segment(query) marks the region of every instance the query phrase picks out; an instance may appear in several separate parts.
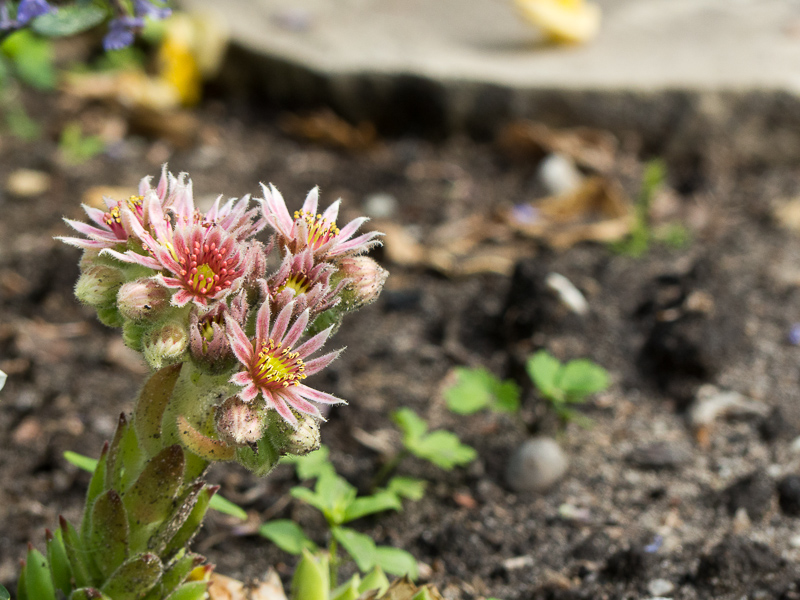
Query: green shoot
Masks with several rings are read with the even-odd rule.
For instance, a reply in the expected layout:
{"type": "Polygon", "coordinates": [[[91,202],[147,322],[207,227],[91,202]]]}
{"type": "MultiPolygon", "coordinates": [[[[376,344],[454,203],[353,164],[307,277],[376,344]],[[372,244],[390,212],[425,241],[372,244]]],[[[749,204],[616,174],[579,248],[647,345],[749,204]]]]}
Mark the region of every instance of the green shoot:
{"type": "Polygon", "coordinates": [[[609,382],[608,373],[600,366],[587,359],[579,359],[563,364],[545,350],[540,350],[529,358],[526,365],[526,370],[541,394],[550,401],[556,411],[563,420],[568,421],[576,418],[577,414],[566,405],[583,403],[589,395],[607,389],[609,382]]]}
{"type": "Polygon", "coordinates": [[[59,150],[64,161],[70,165],[79,165],[89,160],[95,156],[103,152],[105,148],[105,144],[100,136],[90,135],[84,135],[79,124],[75,122],[71,122],[65,126],[61,134],[59,145],[59,150]]]}
{"type": "Polygon", "coordinates": [[[454,370],[455,376],[455,381],[443,391],[448,408],[457,414],[466,415],[472,414],[484,409],[488,409],[494,412],[514,413],[520,408],[519,387],[511,380],[501,380],[484,368],[467,368],[459,367],[454,370]]]}
{"type": "Polygon", "coordinates": [[[392,417],[403,433],[403,444],[406,451],[445,470],[451,470],[456,466],[461,466],[469,464],[476,458],[477,454],[475,450],[469,446],[462,444],[457,436],[451,432],[444,430],[438,430],[428,433],[428,424],[412,410],[407,407],[394,412],[392,417]]]}
{"type": "Polygon", "coordinates": [[[618,253],[636,258],[640,257],[646,253],[653,238],[649,222],[649,212],[652,200],[655,194],[664,184],[666,177],[666,168],[663,162],[659,160],[652,160],[645,165],[640,194],[635,206],[634,219],[630,234],[627,238],[611,245],[612,250],[618,253]]]}
{"type": "MultiPolygon", "coordinates": [[[[290,495],[321,511],[330,529],[330,542],[327,555],[331,570],[331,581],[335,587],[338,564],[337,553],[339,545],[350,555],[362,573],[378,567],[391,574],[417,576],[416,560],[408,553],[399,549],[377,546],[371,538],[343,525],[360,518],[385,511],[402,509],[402,498],[419,499],[424,495],[424,482],[408,478],[394,478],[386,489],[381,489],[370,495],[360,497],[355,487],[338,475],[329,460],[329,449],[323,445],[319,450],[302,457],[285,457],[283,461],[293,464],[300,479],[316,479],[314,487],[294,486],[290,495]]],[[[294,522],[287,520],[278,520],[267,523],[259,529],[259,533],[289,553],[296,554],[316,550],[316,546],[294,522]]]]}

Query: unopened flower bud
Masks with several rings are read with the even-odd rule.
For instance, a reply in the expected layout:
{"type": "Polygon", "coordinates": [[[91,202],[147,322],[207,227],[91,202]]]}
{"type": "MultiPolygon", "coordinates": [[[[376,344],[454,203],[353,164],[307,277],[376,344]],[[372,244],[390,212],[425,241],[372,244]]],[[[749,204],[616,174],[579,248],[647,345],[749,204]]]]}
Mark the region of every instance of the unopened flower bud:
{"type": "Polygon", "coordinates": [[[139,321],[154,317],[162,312],[169,304],[170,295],[169,290],[151,278],[141,278],[122,285],[117,295],[117,302],[120,313],[125,317],[132,320],[139,321]]]}
{"type": "Polygon", "coordinates": [[[366,256],[352,256],[342,258],[338,263],[339,270],[337,274],[340,278],[347,278],[350,282],[342,294],[345,307],[349,310],[354,310],[372,302],[377,299],[389,274],[387,270],[382,268],[375,260],[366,256]]]}
{"type": "Polygon", "coordinates": [[[104,265],[95,265],[90,267],[82,273],[75,287],[75,294],[80,302],[96,308],[107,308],[115,304],[117,293],[123,281],[123,274],[119,269],[104,265]]]}
{"type": "Polygon", "coordinates": [[[191,356],[197,363],[210,372],[220,372],[226,370],[235,359],[228,340],[224,323],[224,312],[220,305],[220,310],[208,312],[201,317],[194,311],[190,316],[189,332],[190,340],[189,347],[191,356]]]}
{"type": "Polygon", "coordinates": [[[295,430],[289,433],[287,443],[283,450],[287,453],[302,456],[319,449],[321,441],[319,418],[309,415],[302,415],[295,430]]]}
{"type": "Polygon", "coordinates": [[[230,444],[241,446],[258,442],[263,435],[264,421],[264,411],[253,403],[246,403],[234,396],[224,401],[217,409],[215,423],[217,432],[222,440],[230,444]]]}
{"type": "Polygon", "coordinates": [[[178,361],[186,350],[188,343],[188,337],[185,327],[179,322],[167,322],[166,324],[147,333],[142,340],[142,352],[147,363],[154,369],[159,369],[164,366],[178,361]]]}

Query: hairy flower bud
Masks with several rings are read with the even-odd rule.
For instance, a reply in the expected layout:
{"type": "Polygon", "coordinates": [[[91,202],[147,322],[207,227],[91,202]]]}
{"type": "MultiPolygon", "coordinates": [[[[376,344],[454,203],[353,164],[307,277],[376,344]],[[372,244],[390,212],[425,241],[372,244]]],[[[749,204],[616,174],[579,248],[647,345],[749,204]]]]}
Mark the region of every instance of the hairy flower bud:
{"type": "Polygon", "coordinates": [[[320,428],[320,418],[310,415],[301,415],[297,428],[289,433],[287,443],[283,450],[287,453],[302,456],[319,449],[321,441],[320,428]]]}
{"type": "Polygon", "coordinates": [[[117,293],[123,281],[123,275],[120,269],[108,266],[96,264],[91,266],[82,273],[75,287],[75,294],[80,302],[96,308],[109,308],[115,304],[117,293]]]}
{"type": "Polygon", "coordinates": [[[257,442],[263,436],[264,420],[264,410],[259,408],[255,403],[246,403],[234,396],[224,401],[221,405],[217,407],[215,422],[217,432],[222,440],[230,444],[241,446],[257,442]]]}
{"type": "Polygon", "coordinates": [[[362,307],[377,299],[389,274],[387,270],[382,268],[375,260],[366,256],[350,256],[340,259],[337,264],[339,268],[338,277],[344,279],[348,279],[349,283],[342,294],[345,307],[349,310],[354,310],[362,307]]]}
{"type": "Polygon", "coordinates": [[[142,278],[123,284],[117,295],[117,303],[119,311],[124,317],[136,321],[146,320],[160,314],[169,304],[170,294],[169,290],[151,278],[142,278]]]}
{"type": "Polygon", "coordinates": [[[166,324],[147,333],[142,340],[142,351],[145,359],[152,369],[159,369],[164,366],[179,361],[188,346],[188,335],[184,326],[178,322],[167,322],[166,324]]]}

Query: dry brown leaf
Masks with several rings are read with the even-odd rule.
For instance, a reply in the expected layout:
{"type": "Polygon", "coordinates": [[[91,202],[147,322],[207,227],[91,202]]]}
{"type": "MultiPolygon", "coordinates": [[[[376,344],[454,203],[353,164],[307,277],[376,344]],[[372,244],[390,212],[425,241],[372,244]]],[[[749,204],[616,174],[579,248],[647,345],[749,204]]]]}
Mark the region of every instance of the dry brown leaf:
{"type": "Polygon", "coordinates": [[[576,191],[565,194],[518,206],[506,211],[504,216],[510,226],[517,231],[529,237],[543,240],[554,248],[564,249],[582,241],[610,242],[620,240],[630,232],[633,221],[631,204],[618,184],[602,177],[588,178],[576,191]]]}
{"type": "Polygon", "coordinates": [[[497,136],[497,145],[510,157],[520,160],[538,160],[551,153],[562,154],[571,158],[579,165],[601,172],[607,172],[613,167],[616,159],[617,140],[611,133],[603,130],[583,127],[562,130],[552,129],[543,124],[527,120],[520,120],[508,124],[497,136]]]}
{"type": "Polygon", "coordinates": [[[283,115],[279,121],[279,126],[285,133],[311,142],[346,150],[359,151],[373,147],[377,139],[377,133],[373,125],[367,122],[360,123],[356,126],[352,125],[327,108],[304,116],[288,113],[283,115]]]}
{"type": "Polygon", "coordinates": [[[209,600],[287,600],[278,573],[271,568],[267,573],[263,581],[246,584],[232,578],[215,573],[211,573],[209,592],[209,600]]]}

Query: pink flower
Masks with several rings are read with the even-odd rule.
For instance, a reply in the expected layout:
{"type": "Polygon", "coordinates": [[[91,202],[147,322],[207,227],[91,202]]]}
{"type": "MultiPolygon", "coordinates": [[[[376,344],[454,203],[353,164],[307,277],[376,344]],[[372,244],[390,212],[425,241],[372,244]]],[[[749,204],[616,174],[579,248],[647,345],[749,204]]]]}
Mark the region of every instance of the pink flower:
{"type": "Polygon", "coordinates": [[[250,341],[234,318],[226,317],[229,340],[234,353],[245,369],[232,377],[230,381],[245,388],[238,394],[243,402],[252,402],[260,393],[267,407],[275,410],[294,428],[298,422],[293,410],[319,417],[319,409],[309,401],[327,404],[343,403],[341,399],[309,387],[300,382],[308,376],[317,373],[328,365],[339,355],[340,351],[335,351],[311,360],[306,359],[323,346],[332,330],[328,329],[316,335],[295,349],[309,321],[309,310],[304,310],[289,328],[293,307],[291,303],[281,310],[270,330],[270,302],[262,304],[257,314],[255,339],[250,341]]]}
{"type": "Polygon", "coordinates": [[[300,313],[308,307],[311,318],[339,303],[339,294],[349,281],[340,281],[334,290],[330,283],[331,276],[336,270],[334,266],[329,263],[322,262],[315,265],[312,249],[306,248],[297,255],[287,254],[284,258],[277,272],[269,278],[268,287],[271,292],[273,306],[277,312],[290,303],[294,302],[296,314],[300,313]]]}
{"type": "Polygon", "coordinates": [[[131,231],[123,221],[123,212],[126,208],[128,213],[141,222],[143,211],[143,196],[131,196],[127,201],[115,201],[108,198],[103,198],[108,210],[104,211],[84,204],[82,206],[89,218],[95,225],[69,219],[63,219],[68,225],[89,239],[62,236],[55,238],[70,245],[85,249],[97,249],[112,248],[121,244],[125,244],[131,235],[131,231]]]}
{"type": "Polygon", "coordinates": [[[336,201],[321,214],[317,214],[318,204],[318,188],[312,189],[307,196],[302,208],[291,216],[281,195],[272,184],[269,189],[261,183],[264,193],[263,208],[265,221],[278,233],[280,245],[288,249],[289,253],[296,254],[305,248],[310,248],[315,257],[325,260],[347,255],[360,254],[381,243],[376,238],[382,234],[378,232],[371,232],[352,238],[361,225],[369,219],[363,217],[352,220],[340,230],[336,225],[340,202],[336,201]]]}

